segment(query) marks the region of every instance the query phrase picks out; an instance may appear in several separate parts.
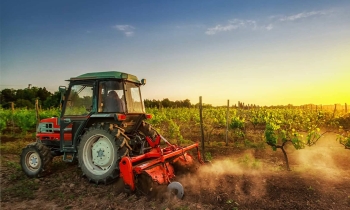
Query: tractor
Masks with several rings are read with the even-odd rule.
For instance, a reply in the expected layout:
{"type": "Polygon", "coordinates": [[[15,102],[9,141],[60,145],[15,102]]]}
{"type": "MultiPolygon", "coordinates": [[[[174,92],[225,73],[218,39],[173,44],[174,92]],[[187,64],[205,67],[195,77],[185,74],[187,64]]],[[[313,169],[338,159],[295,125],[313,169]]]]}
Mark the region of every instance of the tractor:
{"type": "MultiPolygon", "coordinates": [[[[37,127],[36,136],[36,142],[30,144],[23,148],[20,159],[22,169],[28,177],[40,177],[48,167],[55,156],[62,156],[63,161],[70,162],[77,161],[84,175],[90,182],[107,184],[122,178],[125,192],[133,192],[150,182],[157,185],[168,185],[168,190],[175,190],[180,199],[183,195],[183,185],[174,181],[176,168],[189,169],[198,163],[202,163],[198,143],[183,147],[172,144],[161,135],[146,121],[153,117],[146,113],[140,90],[140,86],[147,84],[144,78],[140,82],[136,76],[121,72],[111,71],[109,72],[100,72],[88,73],[68,79],[69,84],[68,88],[64,86],[58,87],[61,94],[61,113],[59,117],[54,117],[41,120],[37,127]],[[196,147],[195,158],[188,152],[196,147]]],[[[149,186],[142,188],[147,191],[149,186]]]]}

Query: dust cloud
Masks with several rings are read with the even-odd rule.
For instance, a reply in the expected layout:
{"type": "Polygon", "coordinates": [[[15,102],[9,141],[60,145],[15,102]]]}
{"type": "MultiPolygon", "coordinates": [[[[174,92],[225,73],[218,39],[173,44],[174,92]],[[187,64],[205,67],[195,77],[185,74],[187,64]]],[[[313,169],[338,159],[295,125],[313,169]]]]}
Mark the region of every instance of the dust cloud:
{"type": "Polygon", "coordinates": [[[350,178],[350,150],[346,150],[343,146],[336,141],[336,134],[332,133],[325,133],[319,140],[315,145],[299,150],[290,152],[289,156],[292,170],[297,171],[309,173],[324,179],[333,180],[348,178],[350,178]]]}
{"type": "Polygon", "coordinates": [[[196,197],[202,202],[211,198],[211,202],[220,201],[230,202],[230,197],[238,198],[242,200],[252,201],[266,198],[271,192],[273,186],[272,182],[277,182],[290,186],[297,185],[304,189],[310,184],[310,180],[317,180],[318,182],[337,183],[348,180],[350,183],[350,150],[346,150],[336,140],[335,134],[325,134],[314,146],[299,150],[288,148],[287,152],[292,171],[286,171],[283,156],[281,150],[273,151],[266,149],[265,154],[257,159],[254,150],[249,150],[242,154],[235,154],[229,157],[221,159],[214,159],[212,163],[201,166],[195,174],[188,174],[178,177],[180,182],[187,188],[186,192],[191,194],[196,197]],[[293,177],[297,177],[300,182],[296,182],[293,177]]]}
{"type": "Polygon", "coordinates": [[[249,151],[241,156],[216,160],[211,163],[201,166],[195,174],[188,174],[181,177],[179,181],[188,189],[194,193],[205,194],[204,199],[208,199],[208,197],[218,202],[223,201],[230,202],[229,194],[230,195],[234,194],[235,196],[244,197],[247,199],[258,199],[266,193],[265,187],[266,181],[264,177],[266,173],[263,169],[266,167],[264,163],[254,158],[254,157],[249,151]]]}

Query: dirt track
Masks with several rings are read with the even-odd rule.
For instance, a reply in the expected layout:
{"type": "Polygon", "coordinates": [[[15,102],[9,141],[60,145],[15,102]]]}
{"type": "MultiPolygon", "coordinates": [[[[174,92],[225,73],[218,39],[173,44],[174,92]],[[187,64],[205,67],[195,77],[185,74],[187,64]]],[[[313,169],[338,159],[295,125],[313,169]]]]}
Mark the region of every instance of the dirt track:
{"type": "MultiPolygon", "coordinates": [[[[281,151],[273,152],[268,148],[264,150],[242,150],[224,147],[208,148],[213,157],[212,164],[201,167],[196,174],[187,174],[176,177],[185,186],[185,195],[183,200],[164,198],[149,198],[142,196],[117,194],[118,183],[107,185],[95,185],[88,182],[82,175],[76,165],[58,162],[53,170],[43,178],[31,180],[22,176],[20,171],[10,165],[2,164],[1,169],[1,209],[164,209],[267,209],[350,209],[350,150],[346,150],[335,142],[333,138],[329,140],[331,136],[325,136],[318,145],[300,151],[288,150],[292,171],[285,171],[281,151]],[[23,190],[32,186],[34,188],[33,195],[26,196],[24,191],[20,196],[14,197],[15,193],[10,190],[23,190]],[[24,186],[17,187],[18,183],[28,183],[24,186]]],[[[2,155],[2,163],[7,160],[18,161],[18,156],[10,155],[2,155]]]]}

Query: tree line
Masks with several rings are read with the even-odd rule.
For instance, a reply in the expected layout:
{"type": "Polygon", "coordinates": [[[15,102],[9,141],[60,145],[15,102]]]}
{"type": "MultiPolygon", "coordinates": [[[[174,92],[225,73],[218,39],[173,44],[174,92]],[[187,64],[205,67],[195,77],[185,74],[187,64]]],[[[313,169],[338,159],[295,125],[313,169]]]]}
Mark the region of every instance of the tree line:
{"type": "MultiPolygon", "coordinates": [[[[44,87],[43,88],[39,87],[30,87],[22,89],[9,89],[9,88],[1,90],[0,95],[0,103],[2,108],[11,108],[11,104],[14,103],[14,107],[19,108],[24,108],[33,109],[35,106],[35,100],[38,99],[39,105],[42,109],[57,108],[60,106],[60,92],[57,91],[53,93],[49,91],[44,87]]],[[[167,98],[162,100],[158,100],[152,99],[154,100],[145,99],[144,102],[146,108],[168,108],[187,107],[189,108],[195,106],[191,104],[190,99],[172,101],[167,98]]]]}
{"type": "Polygon", "coordinates": [[[60,99],[60,94],[58,91],[53,93],[49,92],[44,86],[43,88],[39,87],[29,87],[27,88],[14,90],[16,89],[5,89],[1,90],[0,95],[0,99],[1,107],[6,108],[11,108],[11,104],[14,103],[15,108],[22,108],[27,107],[25,108],[31,109],[35,107],[35,100],[39,100],[39,106],[44,109],[59,107],[60,99]]]}
{"type": "Polygon", "coordinates": [[[157,100],[153,99],[153,100],[146,99],[144,100],[144,104],[146,108],[176,108],[185,107],[189,108],[193,106],[190,101],[189,99],[172,101],[167,98],[166,98],[162,100],[157,100]]]}

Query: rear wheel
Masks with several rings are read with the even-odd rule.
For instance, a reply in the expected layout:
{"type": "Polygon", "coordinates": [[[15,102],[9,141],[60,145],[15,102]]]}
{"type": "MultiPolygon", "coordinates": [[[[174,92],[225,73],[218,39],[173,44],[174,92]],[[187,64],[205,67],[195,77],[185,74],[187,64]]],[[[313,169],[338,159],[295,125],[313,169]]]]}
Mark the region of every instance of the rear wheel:
{"type": "Polygon", "coordinates": [[[91,181],[97,184],[102,183],[108,183],[118,178],[119,176],[119,162],[121,158],[129,154],[129,149],[128,145],[127,140],[122,130],[118,128],[113,128],[111,129],[109,124],[101,125],[103,124],[99,124],[92,127],[83,135],[80,144],[78,148],[78,154],[79,164],[84,174],[91,181]]]}
{"type": "Polygon", "coordinates": [[[35,142],[28,145],[23,149],[21,154],[20,161],[22,169],[27,176],[30,177],[39,177],[48,167],[48,166],[51,162],[53,157],[49,148],[44,145],[40,142],[35,142]]]}

